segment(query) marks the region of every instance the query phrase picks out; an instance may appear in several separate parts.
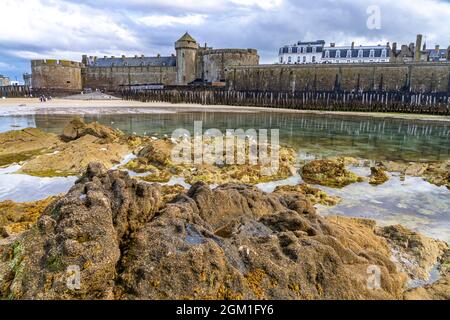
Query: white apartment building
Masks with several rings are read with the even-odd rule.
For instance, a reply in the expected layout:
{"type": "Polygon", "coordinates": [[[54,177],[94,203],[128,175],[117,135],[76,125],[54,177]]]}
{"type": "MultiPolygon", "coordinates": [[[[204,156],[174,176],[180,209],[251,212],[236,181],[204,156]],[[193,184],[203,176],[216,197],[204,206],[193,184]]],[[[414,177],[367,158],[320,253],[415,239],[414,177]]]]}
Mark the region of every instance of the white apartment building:
{"type": "Polygon", "coordinates": [[[389,44],[384,45],[366,46],[354,46],[354,43],[350,46],[336,46],[332,43],[329,47],[325,47],[325,41],[321,40],[319,40],[312,42],[299,42],[293,45],[288,45],[284,46],[279,49],[279,59],[278,63],[283,64],[300,64],[323,63],[380,63],[389,62],[391,50],[389,44]]]}
{"type": "Polygon", "coordinates": [[[322,57],[323,49],[325,44],[325,40],[319,40],[312,42],[302,42],[300,41],[293,45],[287,45],[279,49],[279,64],[301,64],[316,63],[320,63],[322,57]]]}

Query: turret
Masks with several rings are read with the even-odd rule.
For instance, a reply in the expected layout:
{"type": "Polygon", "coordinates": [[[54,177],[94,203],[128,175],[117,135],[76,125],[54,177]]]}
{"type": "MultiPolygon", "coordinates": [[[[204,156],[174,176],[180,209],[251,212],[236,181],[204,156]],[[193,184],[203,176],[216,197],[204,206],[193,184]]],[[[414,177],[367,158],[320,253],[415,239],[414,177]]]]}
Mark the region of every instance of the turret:
{"type": "Polygon", "coordinates": [[[416,40],[415,51],[414,58],[415,56],[415,61],[418,62],[421,60],[421,54],[422,40],[423,36],[420,34],[418,34],[416,40]]]}
{"type": "Polygon", "coordinates": [[[186,85],[191,82],[195,80],[196,76],[197,54],[199,47],[195,39],[193,38],[186,32],[175,44],[177,59],[176,67],[177,71],[177,85],[186,85]]]}

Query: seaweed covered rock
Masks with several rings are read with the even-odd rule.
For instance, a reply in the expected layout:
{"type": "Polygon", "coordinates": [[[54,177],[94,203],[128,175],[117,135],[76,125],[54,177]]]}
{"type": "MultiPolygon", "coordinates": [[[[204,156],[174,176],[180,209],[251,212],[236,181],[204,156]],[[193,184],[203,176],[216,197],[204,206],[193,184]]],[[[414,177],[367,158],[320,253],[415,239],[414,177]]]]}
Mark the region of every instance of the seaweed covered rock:
{"type": "Polygon", "coordinates": [[[186,193],[173,190],[169,199],[164,197],[162,187],[130,178],[126,172],[106,171],[101,165],[91,164],[86,173],[64,197],[52,203],[38,220],[37,227],[24,233],[12,243],[0,246],[2,259],[0,263],[0,296],[16,299],[177,299],[185,298],[204,299],[210,298],[227,299],[388,299],[401,298],[405,279],[390,259],[390,250],[385,239],[374,233],[374,224],[341,218],[334,220],[324,219],[317,214],[306,196],[300,193],[267,194],[254,187],[229,183],[212,190],[203,183],[197,183],[186,193]],[[379,266],[382,273],[381,290],[372,290],[367,287],[367,269],[373,265],[379,266]],[[74,271],[79,271],[80,288],[70,288],[67,284],[74,271]]]}
{"type": "Polygon", "coordinates": [[[32,227],[48,205],[55,200],[54,196],[46,199],[38,201],[23,203],[16,203],[12,201],[6,201],[0,202],[0,238],[7,237],[20,233],[32,227]]]}
{"type": "Polygon", "coordinates": [[[51,204],[37,222],[37,227],[30,230],[8,247],[3,247],[3,264],[7,263],[11,267],[2,275],[3,285],[0,289],[0,296],[21,299],[114,299],[113,290],[121,256],[125,252],[129,240],[137,230],[150,220],[160,207],[161,196],[159,187],[140,182],[130,178],[126,173],[118,171],[105,172],[105,168],[98,164],[89,165],[87,172],[64,197],[51,204]],[[68,278],[73,274],[68,272],[80,272],[81,286],[73,291],[67,286],[68,278]]]}
{"type": "Polygon", "coordinates": [[[0,133],[0,167],[14,163],[20,162],[31,158],[42,153],[50,152],[59,146],[61,143],[57,135],[43,132],[42,130],[35,128],[25,128],[27,129],[10,131],[4,133],[0,133]]]}
{"type": "Polygon", "coordinates": [[[64,128],[61,137],[66,142],[78,139],[84,136],[89,135],[94,136],[101,139],[105,139],[109,141],[113,141],[122,136],[123,134],[119,131],[106,126],[102,125],[97,122],[86,124],[82,118],[75,118],[68,123],[64,128]]]}
{"type": "Polygon", "coordinates": [[[113,142],[108,142],[91,135],[85,135],[80,138],[65,144],[56,152],[39,156],[27,162],[19,171],[31,175],[44,177],[61,176],[68,176],[81,175],[89,163],[94,161],[102,163],[105,167],[110,168],[114,165],[119,163],[129,151],[127,146],[113,142]]]}
{"type": "Polygon", "coordinates": [[[369,183],[373,185],[380,185],[388,181],[389,180],[389,176],[387,174],[382,168],[376,167],[371,167],[371,174],[370,178],[369,183]]]}
{"type": "Polygon", "coordinates": [[[290,185],[283,186],[279,186],[275,189],[274,193],[300,193],[306,196],[309,201],[313,204],[318,204],[326,206],[333,206],[337,204],[341,201],[341,198],[334,196],[329,195],[324,191],[320,189],[304,183],[301,183],[294,186],[288,186],[290,185]]]}
{"type": "Polygon", "coordinates": [[[332,187],[341,188],[353,183],[359,182],[363,181],[363,179],[345,168],[345,163],[341,161],[333,160],[313,160],[304,165],[301,170],[301,175],[304,181],[311,184],[317,184],[332,187]]]}

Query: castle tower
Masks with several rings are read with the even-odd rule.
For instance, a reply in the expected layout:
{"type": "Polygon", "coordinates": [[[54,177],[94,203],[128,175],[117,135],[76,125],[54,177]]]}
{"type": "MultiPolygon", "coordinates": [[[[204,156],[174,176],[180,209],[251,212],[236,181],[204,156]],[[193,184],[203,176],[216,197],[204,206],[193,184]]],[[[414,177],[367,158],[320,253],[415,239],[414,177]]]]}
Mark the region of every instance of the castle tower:
{"type": "Polygon", "coordinates": [[[414,58],[415,56],[415,61],[417,62],[421,61],[421,56],[422,40],[423,36],[420,34],[418,34],[416,40],[415,51],[414,58]]]}
{"type": "Polygon", "coordinates": [[[196,79],[197,54],[199,46],[194,38],[193,38],[186,32],[175,44],[176,54],[177,58],[176,62],[177,76],[177,85],[186,85],[196,79]]]}

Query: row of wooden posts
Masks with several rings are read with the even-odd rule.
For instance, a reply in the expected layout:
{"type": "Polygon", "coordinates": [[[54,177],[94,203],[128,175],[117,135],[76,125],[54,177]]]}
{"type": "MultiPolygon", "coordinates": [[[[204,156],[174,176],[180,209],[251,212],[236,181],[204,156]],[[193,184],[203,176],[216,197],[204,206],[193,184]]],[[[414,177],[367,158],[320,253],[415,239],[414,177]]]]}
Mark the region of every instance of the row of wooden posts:
{"type": "Polygon", "coordinates": [[[229,105],[308,110],[341,111],[384,112],[418,113],[427,114],[450,115],[450,93],[423,93],[401,92],[347,92],[325,91],[281,92],[238,91],[205,89],[176,89],[142,90],[127,89],[120,92],[124,100],[136,100],[146,102],[164,102],[209,105],[229,105]]]}
{"type": "Polygon", "coordinates": [[[0,99],[1,97],[12,98],[25,97],[29,97],[31,93],[31,91],[30,87],[22,85],[15,85],[13,86],[0,86],[0,99]]]}

